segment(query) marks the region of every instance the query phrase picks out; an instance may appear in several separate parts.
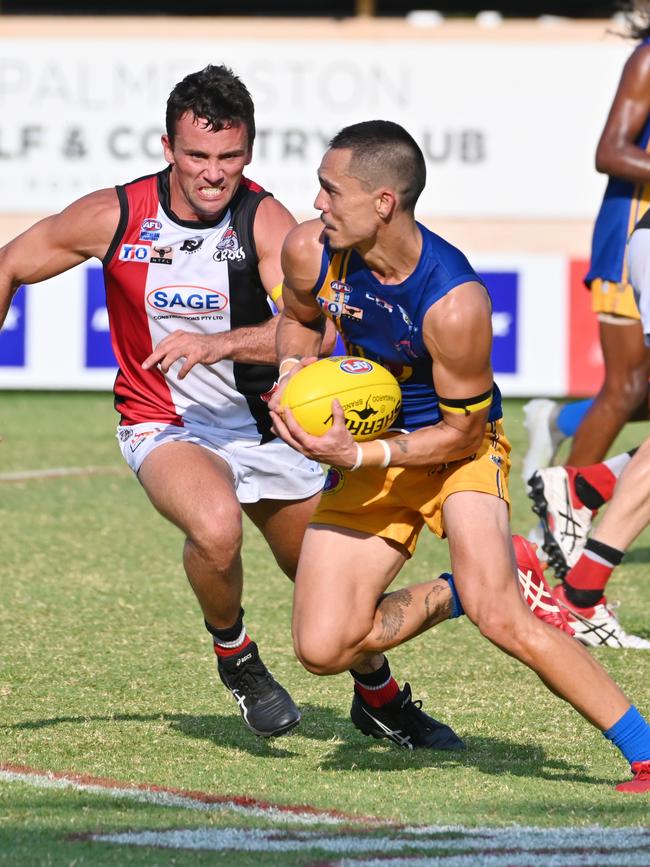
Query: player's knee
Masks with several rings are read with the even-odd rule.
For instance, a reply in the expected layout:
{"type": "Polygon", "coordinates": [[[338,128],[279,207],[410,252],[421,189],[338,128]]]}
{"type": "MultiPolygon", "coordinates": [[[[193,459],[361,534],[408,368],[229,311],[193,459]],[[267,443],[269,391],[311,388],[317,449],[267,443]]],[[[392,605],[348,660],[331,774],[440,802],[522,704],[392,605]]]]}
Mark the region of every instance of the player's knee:
{"type": "Polygon", "coordinates": [[[647,398],[648,390],[647,372],[645,368],[634,367],[610,376],[606,378],[603,389],[605,397],[608,402],[610,411],[617,412],[625,416],[629,415],[647,398]]]}
{"type": "Polygon", "coordinates": [[[510,618],[503,612],[492,611],[482,611],[478,614],[475,622],[479,630],[483,636],[499,646],[503,646],[503,642],[507,640],[508,636],[512,634],[512,623],[510,618]]]}
{"type": "Polygon", "coordinates": [[[529,611],[525,607],[516,605],[497,612],[493,609],[480,615],[477,624],[481,634],[497,647],[525,663],[530,664],[537,654],[537,648],[542,637],[539,632],[546,627],[529,611]]]}
{"type": "Polygon", "coordinates": [[[466,613],[477,627],[483,636],[500,647],[504,648],[510,645],[519,633],[520,612],[518,606],[508,605],[505,600],[499,598],[498,603],[495,596],[491,595],[478,600],[472,605],[466,606],[466,613]]]}
{"type": "Polygon", "coordinates": [[[241,549],[243,532],[242,528],[241,513],[225,508],[216,508],[208,510],[204,510],[196,515],[187,535],[188,541],[204,558],[213,561],[225,561],[230,560],[238,556],[241,549]]]}
{"type": "Polygon", "coordinates": [[[323,636],[299,634],[294,635],[294,649],[298,659],[305,669],[313,674],[321,676],[337,674],[347,670],[350,666],[351,654],[344,648],[329,641],[323,640],[323,636]]]}
{"type": "Polygon", "coordinates": [[[648,386],[647,372],[645,366],[639,368],[635,368],[631,371],[627,381],[623,389],[624,398],[629,406],[634,409],[647,398],[648,386]]]}

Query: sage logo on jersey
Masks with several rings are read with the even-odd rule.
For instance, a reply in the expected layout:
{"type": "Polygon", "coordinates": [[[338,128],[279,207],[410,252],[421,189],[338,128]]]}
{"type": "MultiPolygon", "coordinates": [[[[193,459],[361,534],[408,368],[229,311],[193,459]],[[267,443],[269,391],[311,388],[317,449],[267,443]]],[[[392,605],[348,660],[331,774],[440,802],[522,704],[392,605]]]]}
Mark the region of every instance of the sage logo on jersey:
{"type": "Polygon", "coordinates": [[[150,261],[152,246],[139,244],[123,244],[120,250],[119,261],[147,263],[150,261]]]}
{"type": "Polygon", "coordinates": [[[162,227],[162,223],[158,220],[153,218],[147,218],[141,223],[140,240],[149,240],[154,241],[159,239],[162,227]]]}
{"type": "Polygon", "coordinates": [[[240,245],[235,229],[229,226],[226,230],[223,236],[217,245],[213,258],[216,262],[245,260],[246,256],[245,251],[240,245]]]}
{"type": "Polygon", "coordinates": [[[228,304],[228,298],[222,293],[206,287],[187,285],[171,285],[160,287],[149,292],[146,298],[148,305],[159,313],[174,316],[193,317],[216,314],[224,310],[228,304]]]}
{"type": "Polygon", "coordinates": [[[340,368],[344,373],[357,374],[367,373],[373,370],[373,365],[369,362],[362,359],[346,359],[340,363],[340,368]]]}

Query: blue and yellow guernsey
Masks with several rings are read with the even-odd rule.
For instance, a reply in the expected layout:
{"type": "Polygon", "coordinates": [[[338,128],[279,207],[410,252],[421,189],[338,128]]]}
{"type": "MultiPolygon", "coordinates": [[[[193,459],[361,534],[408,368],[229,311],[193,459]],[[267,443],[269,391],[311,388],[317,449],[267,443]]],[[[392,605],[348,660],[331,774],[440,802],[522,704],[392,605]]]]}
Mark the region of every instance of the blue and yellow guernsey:
{"type": "MultiPolygon", "coordinates": [[[[625,253],[627,241],[637,222],[644,216],[650,205],[650,183],[633,183],[618,178],[610,177],[593,230],[590,269],[584,280],[588,287],[596,278],[614,283],[628,283],[625,253]]],[[[634,144],[643,150],[650,153],[650,114],[634,144]]],[[[642,40],[641,45],[650,45],[650,38],[642,40]]]]}
{"type": "MultiPolygon", "coordinates": [[[[460,250],[418,223],[422,238],[422,251],[416,268],[404,282],[398,285],[389,285],[379,282],[354,250],[334,252],[325,241],[319,278],[312,292],[324,313],[333,320],[349,355],[361,356],[381,363],[397,377],[402,389],[402,410],[392,427],[410,431],[441,422],[442,416],[433,381],[432,360],[423,340],[423,320],[428,309],[456,286],[471,281],[482,282],[460,250]]],[[[495,421],[502,416],[501,395],[495,383],[488,421],[495,421]]]]}

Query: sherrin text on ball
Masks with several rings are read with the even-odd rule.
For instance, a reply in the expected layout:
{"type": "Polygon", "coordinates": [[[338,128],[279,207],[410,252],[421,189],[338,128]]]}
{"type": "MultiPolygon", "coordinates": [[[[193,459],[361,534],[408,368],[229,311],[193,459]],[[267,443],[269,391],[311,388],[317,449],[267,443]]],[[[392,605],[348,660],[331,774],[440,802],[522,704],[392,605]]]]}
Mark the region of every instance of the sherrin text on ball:
{"type": "Polygon", "coordinates": [[[363,358],[351,356],[335,356],[319,360],[303,368],[288,380],[280,402],[280,409],[290,408],[295,419],[305,431],[313,435],[323,435],[333,425],[332,400],[338,399],[343,409],[346,427],[357,442],[374,439],[389,428],[397,416],[401,406],[401,389],[395,377],[385,368],[376,362],[363,358]]]}

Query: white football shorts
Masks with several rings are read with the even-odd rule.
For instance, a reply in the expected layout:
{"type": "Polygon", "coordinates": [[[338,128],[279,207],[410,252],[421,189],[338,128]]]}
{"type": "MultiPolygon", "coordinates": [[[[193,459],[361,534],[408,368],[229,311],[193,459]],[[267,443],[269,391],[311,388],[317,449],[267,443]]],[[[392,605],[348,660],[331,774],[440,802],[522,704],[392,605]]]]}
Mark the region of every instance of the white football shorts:
{"type": "Polygon", "coordinates": [[[228,464],[233,474],[235,491],[240,503],[254,503],[262,499],[287,500],[300,500],[311,496],[322,490],[324,478],[320,464],[305,457],[278,438],[261,445],[255,440],[248,438],[234,438],[232,432],[201,425],[176,426],[160,423],[143,423],[127,426],[118,426],[116,435],[122,455],[133,472],[137,474],[145,458],[160,445],[176,441],[194,443],[216,454],[228,464]]]}
{"type": "Polygon", "coordinates": [[[650,230],[644,228],[634,230],[629,241],[627,259],[629,278],[633,288],[636,302],[641,318],[646,346],[650,344],[650,230]]]}

